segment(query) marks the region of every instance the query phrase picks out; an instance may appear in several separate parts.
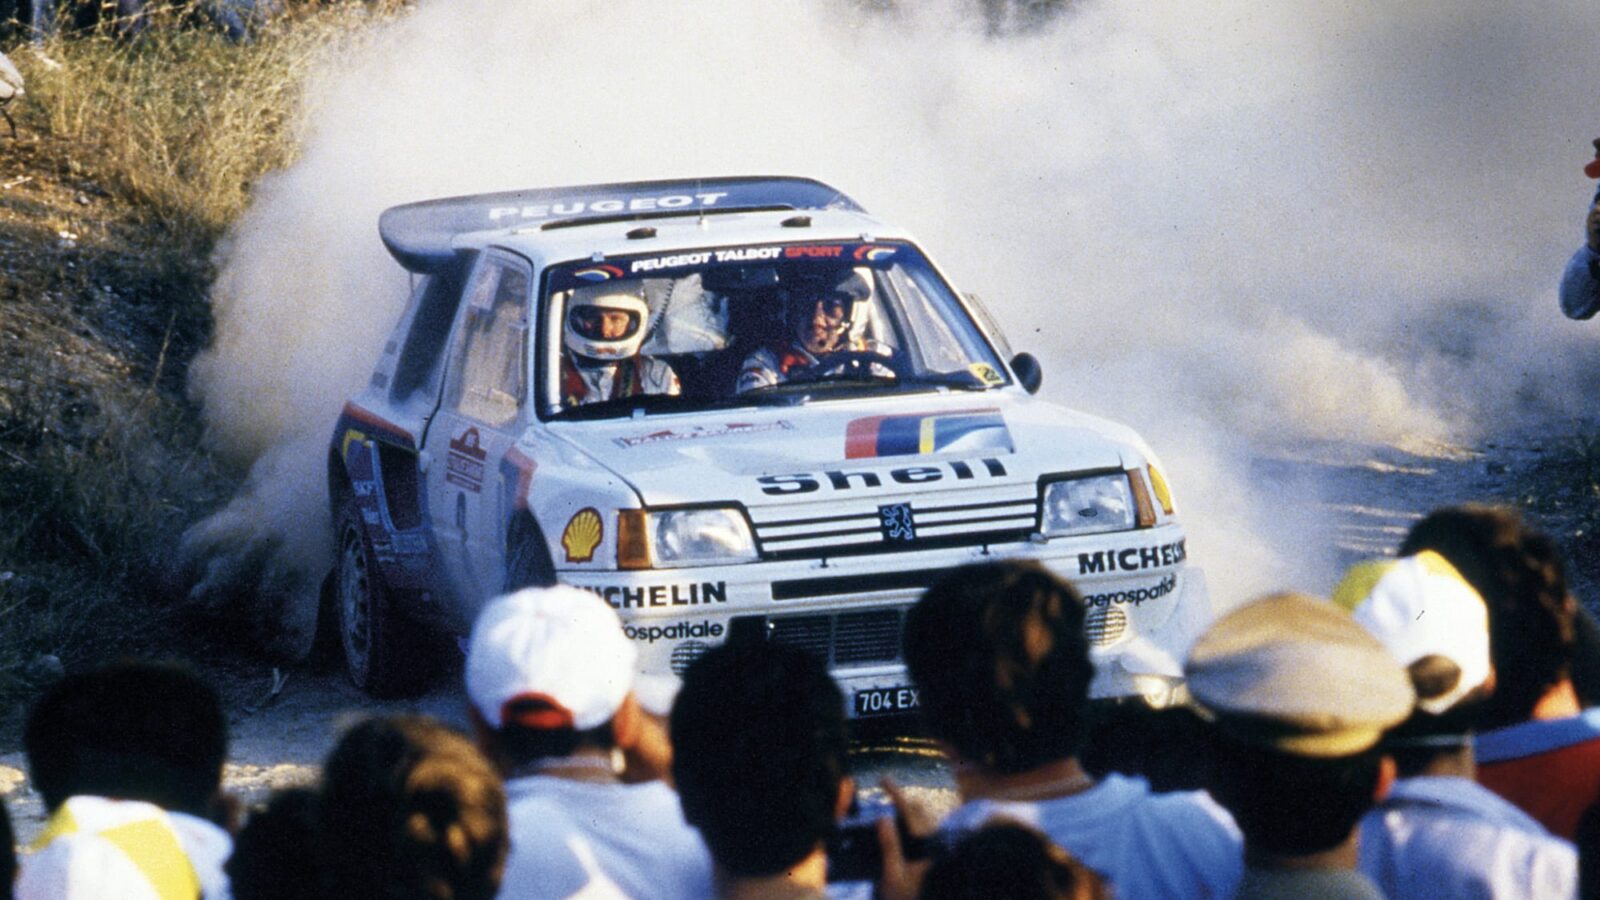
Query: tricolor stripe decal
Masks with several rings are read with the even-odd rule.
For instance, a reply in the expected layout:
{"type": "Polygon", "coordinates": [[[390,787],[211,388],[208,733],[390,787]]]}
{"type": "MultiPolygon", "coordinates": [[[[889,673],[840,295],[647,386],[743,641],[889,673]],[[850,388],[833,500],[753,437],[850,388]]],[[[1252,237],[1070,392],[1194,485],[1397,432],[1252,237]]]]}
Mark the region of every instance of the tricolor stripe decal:
{"type": "Polygon", "coordinates": [[[1014,446],[1001,413],[995,409],[974,409],[944,413],[879,416],[853,420],[847,425],[845,456],[850,459],[929,454],[947,451],[987,451],[1014,452],[1014,446]]]}

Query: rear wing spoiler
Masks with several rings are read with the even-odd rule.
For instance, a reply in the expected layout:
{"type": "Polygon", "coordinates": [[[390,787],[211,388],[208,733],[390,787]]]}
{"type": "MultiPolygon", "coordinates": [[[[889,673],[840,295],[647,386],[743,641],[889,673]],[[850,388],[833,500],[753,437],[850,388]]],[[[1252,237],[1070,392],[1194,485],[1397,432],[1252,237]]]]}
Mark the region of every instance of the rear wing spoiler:
{"type": "Polygon", "coordinates": [[[647,218],[684,213],[760,208],[863,211],[851,198],[834,188],[812,179],[789,177],[730,177],[653,181],[523,190],[429,200],[388,208],[379,218],[380,237],[391,254],[409,271],[425,274],[442,268],[454,258],[453,238],[463,233],[562,222],[647,218]]]}

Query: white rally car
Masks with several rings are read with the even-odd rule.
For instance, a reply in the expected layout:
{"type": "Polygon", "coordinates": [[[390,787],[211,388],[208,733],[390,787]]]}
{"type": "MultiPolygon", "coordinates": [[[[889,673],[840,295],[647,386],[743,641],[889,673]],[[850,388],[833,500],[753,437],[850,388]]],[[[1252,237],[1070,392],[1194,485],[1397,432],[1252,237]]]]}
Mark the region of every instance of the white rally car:
{"type": "Polygon", "coordinates": [[[347,403],[334,431],[327,460],[338,553],[330,591],[351,679],[371,693],[397,692],[415,682],[420,635],[465,632],[484,602],[507,588],[558,581],[594,590],[620,612],[646,671],[679,673],[710,646],[734,638],[798,644],[825,657],[858,717],[906,713],[917,704],[901,663],[901,621],[922,590],[956,565],[1005,557],[1037,560],[1075,583],[1087,599],[1097,698],[1139,697],[1160,707],[1181,694],[1181,655],[1213,615],[1202,571],[1190,564],[1171,494],[1151,450],[1128,428],[1035,399],[1041,372],[1033,356],[1012,353],[975,298],[958,294],[907,233],[872,217],[838,190],[804,178],[723,178],[533,190],[428,201],[389,209],[380,220],[381,239],[413,277],[413,292],[366,389],[347,403]]]}

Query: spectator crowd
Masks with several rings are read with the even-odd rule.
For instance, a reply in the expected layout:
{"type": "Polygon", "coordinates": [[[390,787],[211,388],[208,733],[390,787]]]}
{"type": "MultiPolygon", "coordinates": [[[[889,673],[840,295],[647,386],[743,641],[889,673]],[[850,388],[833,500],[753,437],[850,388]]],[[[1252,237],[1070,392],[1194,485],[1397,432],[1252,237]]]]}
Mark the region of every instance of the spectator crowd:
{"type": "Polygon", "coordinates": [[[844,698],[821,660],[799,648],[757,639],[729,641],[691,663],[680,683],[635,674],[635,650],[614,611],[595,594],[569,587],[529,588],[493,600],[479,616],[467,645],[464,678],[471,735],[422,716],[371,717],[341,735],[316,786],[280,791],[248,815],[226,799],[219,783],[229,737],[217,693],[191,672],[168,665],[132,661],[66,676],[37,699],[23,735],[31,778],[50,815],[42,834],[0,873],[19,898],[585,897],[1183,898],[1600,897],[1600,698],[1595,679],[1600,630],[1568,591],[1561,554],[1550,539],[1504,508],[1466,506],[1437,509],[1414,526],[1394,557],[1353,566],[1328,599],[1287,592],[1246,601],[1216,620],[1188,652],[1185,702],[1171,709],[1107,708],[1088,699],[1093,669],[1078,590],[1036,563],[1003,560],[952,570],[908,611],[902,643],[924,730],[951,764],[958,804],[941,819],[892,781],[860,786],[852,779],[844,698]]]}

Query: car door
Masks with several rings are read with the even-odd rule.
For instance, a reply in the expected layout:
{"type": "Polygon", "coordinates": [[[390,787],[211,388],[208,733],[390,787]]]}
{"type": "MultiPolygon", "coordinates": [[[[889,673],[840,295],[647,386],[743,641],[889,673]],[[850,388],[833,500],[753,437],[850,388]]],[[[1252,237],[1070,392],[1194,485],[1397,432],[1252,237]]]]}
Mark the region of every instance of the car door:
{"type": "Polygon", "coordinates": [[[532,279],[527,261],[507,253],[489,252],[481,260],[467,281],[446,370],[440,407],[428,429],[424,445],[429,458],[427,486],[440,565],[468,614],[499,590],[505,510],[500,510],[500,464],[526,423],[527,393],[528,314],[532,279]]]}

